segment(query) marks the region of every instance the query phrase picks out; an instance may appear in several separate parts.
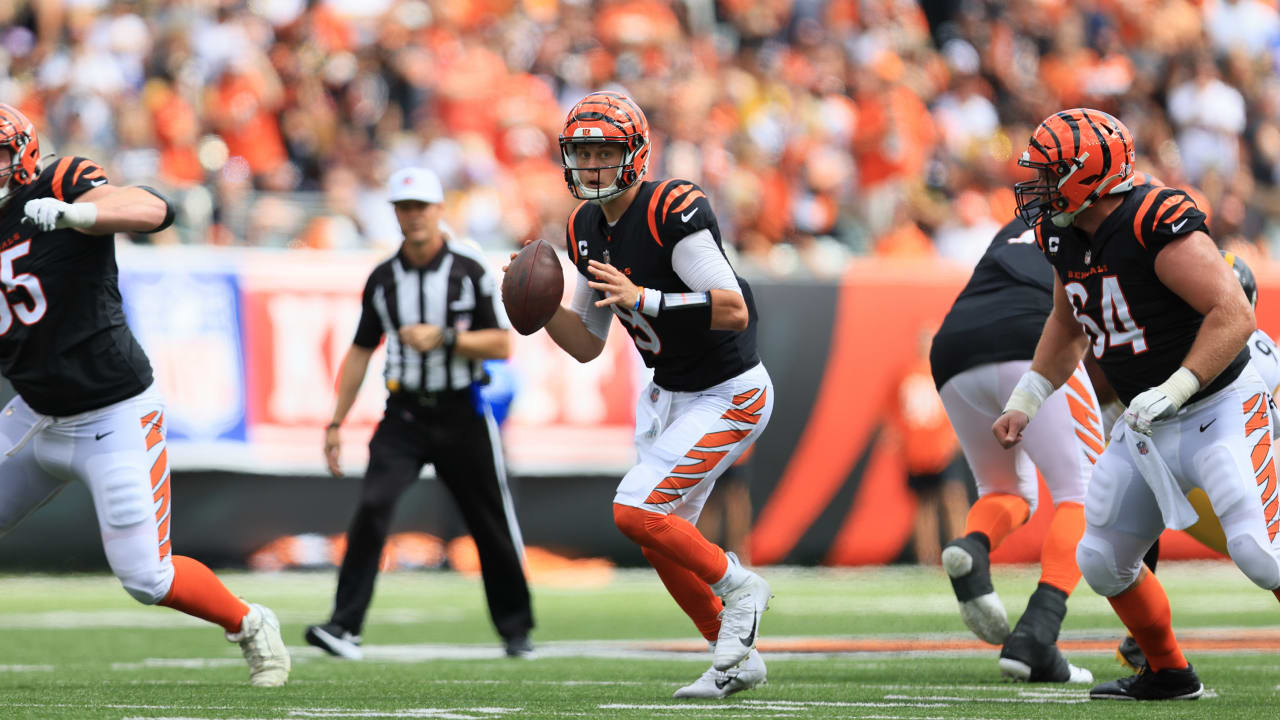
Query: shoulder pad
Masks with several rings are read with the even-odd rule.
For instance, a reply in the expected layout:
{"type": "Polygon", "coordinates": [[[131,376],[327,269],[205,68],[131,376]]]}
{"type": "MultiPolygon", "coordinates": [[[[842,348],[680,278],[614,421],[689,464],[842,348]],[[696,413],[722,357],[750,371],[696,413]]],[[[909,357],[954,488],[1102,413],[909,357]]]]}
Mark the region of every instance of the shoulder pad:
{"type": "Polygon", "coordinates": [[[34,182],[36,195],[40,197],[52,197],[65,202],[72,202],[83,193],[95,187],[107,184],[108,180],[104,170],[95,162],[87,158],[76,156],[57,158],[52,164],[45,167],[37,176],[34,182]]]}
{"type": "Polygon", "coordinates": [[[1158,187],[1151,190],[1143,199],[1133,219],[1133,230],[1135,237],[1142,246],[1149,247],[1153,242],[1162,246],[1174,238],[1198,230],[1207,230],[1205,214],[1185,191],[1176,188],[1158,187]]]}
{"type": "Polygon", "coordinates": [[[714,227],[716,221],[707,196],[696,184],[685,180],[669,179],[659,184],[650,196],[647,217],[651,237],[660,246],[670,246],[697,231],[714,227]]]}

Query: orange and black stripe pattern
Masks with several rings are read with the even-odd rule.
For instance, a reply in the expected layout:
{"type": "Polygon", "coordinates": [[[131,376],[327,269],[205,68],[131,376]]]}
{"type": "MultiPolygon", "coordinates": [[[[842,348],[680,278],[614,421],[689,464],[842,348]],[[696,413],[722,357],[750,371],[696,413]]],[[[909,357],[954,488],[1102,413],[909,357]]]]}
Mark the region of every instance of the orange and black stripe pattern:
{"type": "Polygon", "coordinates": [[[1250,456],[1269,540],[1274,541],[1280,529],[1280,496],[1277,492],[1277,474],[1272,449],[1271,424],[1269,414],[1269,399],[1265,393],[1256,393],[1243,403],[1242,410],[1246,416],[1245,435],[1247,440],[1253,440],[1250,456]]]}
{"type": "Polygon", "coordinates": [[[140,420],[145,433],[145,447],[152,464],[150,472],[150,478],[158,536],[159,556],[163,558],[171,554],[170,520],[171,514],[170,471],[167,459],[167,449],[165,445],[164,416],[160,411],[154,411],[143,416],[140,420]]]}
{"type": "Polygon", "coordinates": [[[1201,228],[1206,216],[1188,193],[1180,189],[1167,187],[1150,191],[1142,201],[1134,217],[1133,226],[1134,236],[1142,246],[1146,248],[1148,237],[1164,226],[1170,235],[1184,234],[1201,228]]]}
{"type": "Polygon", "coordinates": [[[756,388],[738,394],[733,399],[733,406],[723,414],[713,430],[707,433],[683,456],[679,462],[646,498],[645,504],[663,508],[679,501],[718,467],[721,460],[754,431],[761,420],[767,403],[767,389],[756,388]]]}
{"type": "Polygon", "coordinates": [[[681,214],[695,201],[700,198],[706,198],[705,194],[692,183],[679,180],[668,179],[660,184],[651,195],[648,210],[648,225],[653,239],[659,246],[663,245],[658,228],[668,220],[673,213],[677,215],[681,214]],[[671,191],[665,193],[669,186],[671,191]]]}
{"type": "Polygon", "coordinates": [[[1072,376],[1069,377],[1063,389],[1066,398],[1076,437],[1080,442],[1085,455],[1091,464],[1095,464],[1106,447],[1100,412],[1087,384],[1087,374],[1082,364],[1078,365],[1072,376]]]}
{"type": "Polygon", "coordinates": [[[1129,189],[1133,180],[1135,151],[1131,133],[1118,119],[1104,112],[1085,107],[1057,112],[1044,120],[1034,132],[1019,162],[1020,166],[1046,172],[1047,176],[1015,185],[1020,213],[1029,224],[1034,224],[1042,212],[1053,214],[1078,212],[1102,195],[1129,189]]]}
{"type": "Polygon", "coordinates": [[[106,172],[94,161],[81,157],[64,157],[42,172],[51,173],[51,190],[54,197],[64,202],[74,198],[96,184],[102,184],[106,182],[106,172]],[[92,183],[96,180],[101,180],[101,183],[92,183]]]}

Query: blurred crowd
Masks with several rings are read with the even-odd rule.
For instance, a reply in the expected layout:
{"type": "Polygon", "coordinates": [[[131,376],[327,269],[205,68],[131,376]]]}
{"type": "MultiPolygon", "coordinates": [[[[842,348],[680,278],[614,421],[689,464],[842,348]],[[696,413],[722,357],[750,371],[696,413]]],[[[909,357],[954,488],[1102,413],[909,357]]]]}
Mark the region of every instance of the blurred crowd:
{"type": "Polygon", "coordinates": [[[689,178],[706,188],[740,266],[750,273],[832,275],[853,255],[940,256],[971,265],[1013,211],[1011,184],[1022,176],[1015,162],[1036,123],[1053,110],[1084,105],[1112,112],[1137,136],[1140,169],[1170,184],[1191,184],[1209,202],[1215,238],[1266,254],[1280,247],[1280,16],[1270,0],[251,0],[11,0],[0,4],[0,99],[16,104],[38,124],[46,150],[91,156],[105,166],[114,183],[147,182],[172,193],[180,208],[178,226],[150,241],[324,248],[395,247],[400,236],[382,187],[391,170],[414,163],[434,168],[446,184],[449,223],[454,230],[496,250],[539,236],[559,242],[573,202],[563,182],[556,141],[567,107],[591,89],[618,88],[632,94],[649,115],[655,148],[649,175],[689,178]]]}

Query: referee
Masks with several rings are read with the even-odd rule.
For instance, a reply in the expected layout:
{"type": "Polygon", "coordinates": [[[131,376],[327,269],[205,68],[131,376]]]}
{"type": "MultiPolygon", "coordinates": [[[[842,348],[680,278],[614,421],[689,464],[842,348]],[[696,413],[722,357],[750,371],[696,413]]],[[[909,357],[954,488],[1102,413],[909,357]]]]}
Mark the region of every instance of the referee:
{"type": "Polygon", "coordinates": [[[346,553],[340,570],[333,613],[328,623],[307,627],[306,641],[338,657],[361,660],[360,637],[395,504],[428,462],[434,465],[438,477],[452,493],[477,547],[491,617],[511,657],[532,657],[528,634],[533,625],[530,597],[522,565],[523,545],[508,487],[496,426],[486,404],[480,398],[484,359],[510,356],[509,324],[497,298],[493,279],[481,254],[462,244],[449,241],[441,229],[443,193],[439,180],[429,169],[407,168],[392,174],[388,190],[404,239],[397,255],[375,267],[364,288],[361,319],[340,371],[333,420],[325,432],[324,450],[330,473],[339,477],[340,425],[353,404],[372,355],[385,335],[388,344],[384,383],[389,391],[386,411],[369,444],[369,463],[361,488],[360,502],[348,532],[346,553]]]}

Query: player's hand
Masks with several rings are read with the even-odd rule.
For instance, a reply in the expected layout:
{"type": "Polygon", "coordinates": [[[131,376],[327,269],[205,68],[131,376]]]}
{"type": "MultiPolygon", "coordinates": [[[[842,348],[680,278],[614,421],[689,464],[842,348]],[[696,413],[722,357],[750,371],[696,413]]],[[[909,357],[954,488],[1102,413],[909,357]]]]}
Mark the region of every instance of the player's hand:
{"type": "Polygon", "coordinates": [[[501,270],[504,275],[508,270],[510,262],[516,258],[518,254],[517,252],[511,252],[508,259],[508,264],[503,265],[501,270]]]}
{"type": "Polygon", "coordinates": [[[442,340],[442,327],[428,324],[415,324],[403,327],[399,331],[399,337],[404,344],[420,352],[426,352],[434,349],[440,345],[442,340]]]}
{"type": "Polygon", "coordinates": [[[48,231],[65,228],[85,229],[93,225],[97,218],[97,207],[92,203],[68,203],[52,198],[47,197],[30,200],[25,204],[23,222],[34,225],[41,231],[48,231]]]}
{"type": "Polygon", "coordinates": [[[1011,448],[1021,440],[1023,431],[1029,423],[1027,414],[1019,410],[1010,410],[1003,413],[995,422],[992,427],[993,434],[1002,447],[1006,449],[1011,448]]]}
{"type": "Polygon", "coordinates": [[[596,280],[588,281],[588,286],[605,294],[605,298],[594,303],[597,308],[615,304],[620,304],[630,308],[636,305],[639,294],[638,288],[620,271],[612,265],[596,261],[589,260],[588,270],[596,280]]]}
{"type": "Polygon", "coordinates": [[[326,429],[325,433],[324,448],[324,454],[329,473],[335,477],[342,477],[343,473],[340,466],[339,459],[341,438],[339,428],[330,427],[326,429]]]}
{"type": "Polygon", "coordinates": [[[1136,432],[1148,436],[1152,435],[1151,424],[1156,421],[1163,420],[1173,416],[1177,412],[1178,406],[1163,390],[1153,387],[1139,394],[1132,399],[1123,415],[1124,422],[1136,432]]]}

